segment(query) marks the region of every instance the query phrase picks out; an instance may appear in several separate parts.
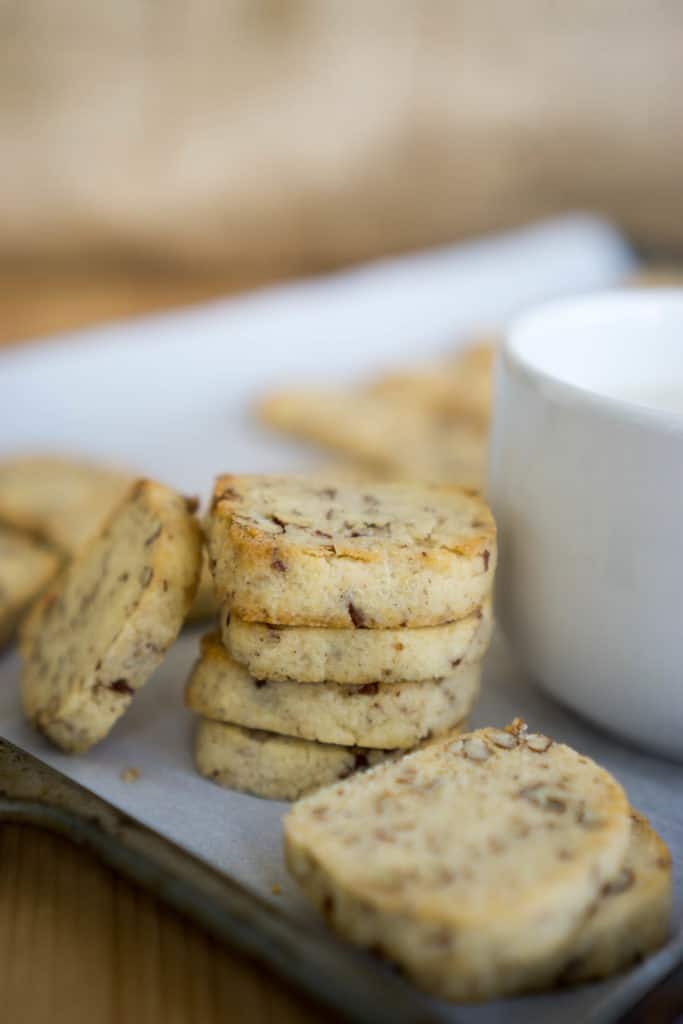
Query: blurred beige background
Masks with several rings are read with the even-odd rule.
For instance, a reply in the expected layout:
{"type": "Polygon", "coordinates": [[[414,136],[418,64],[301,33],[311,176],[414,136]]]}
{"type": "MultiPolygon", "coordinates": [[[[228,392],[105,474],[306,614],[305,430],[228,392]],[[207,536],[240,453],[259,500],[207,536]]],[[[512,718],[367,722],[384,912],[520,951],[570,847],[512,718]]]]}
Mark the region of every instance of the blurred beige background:
{"type": "Polygon", "coordinates": [[[674,0],[579,0],[563,5],[540,0],[318,0],[171,0],[158,4],[133,0],[97,5],[88,0],[0,0],[0,257],[31,260],[74,257],[284,273],[322,268],[373,255],[457,239],[568,208],[594,208],[616,219],[639,245],[664,252],[683,249],[683,4],[674,0]]]}

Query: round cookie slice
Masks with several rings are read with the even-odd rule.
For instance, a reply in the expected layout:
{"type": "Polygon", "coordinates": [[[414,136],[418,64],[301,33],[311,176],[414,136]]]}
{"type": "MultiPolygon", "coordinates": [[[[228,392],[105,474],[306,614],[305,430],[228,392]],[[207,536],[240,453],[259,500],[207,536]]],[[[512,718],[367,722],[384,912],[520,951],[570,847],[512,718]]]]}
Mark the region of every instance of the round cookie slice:
{"type": "Polygon", "coordinates": [[[43,591],[58,569],[60,560],[54,552],[29,536],[0,524],[0,647],[11,638],[23,614],[34,599],[43,591]]]}
{"type": "Polygon", "coordinates": [[[450,732],[470,713],[479,692],[480,669],[478,664],[462,665],[444,679],[394,685],[375,682],[354,686],[326,683],[303,685],[293,682],[274,682],[255,678],[232,658],[217,636],[213,634],[203,637],[201,654],[188,682],[185,698],[188,708],[206,718],[319,742],[375,748],[412,748],[425,738],[450,732]]]}
{"type": "Polygon", "coordinates": [[[437,741],[393,764],[379,766],[365,775],[325,789],[297,803],[284,821],[288,869],[334,928],[359,945],[377,950],[398,963],[423,989],[462,1002],[490,999],[536,988],[554,963],[559,971],[603,887],[621,869],[630,837],[630,815],[626,795],[614,779],[591,760],[544,736],[530,733],[519,719],[505,730],[481,729],[453,741],[437,741]]]}
{"type": "Polygon", "coordinates": [[[103,738],[129,705],[136,690],[145,683],[180,630],[195,593],[200,566],[200,531],[191,503],[173,491],[146,479],[137,482],[99,535],[90,541],[33,609],[22,632],[21,647],[23,666],[21,685],[25,713],[38,729],[64,750],[81,753],[103,738]]]}
{"type": "Polygon", "coordinates": [[[225,787],[274,800],[294,800],[321,787],[348,777],[352,774],[397,756],[397,752],[338,746],[299,739],[200,718],[198,722],[195,741],[195,759],[200,773],[225,787]]]}
{"type": "Polygon", "coordinates": [[[274,624],[354,628],[410,628],[448,623],[473,613],[491,592],[496,560],[496,533],[492,515],[481,498],[456,487],[411,483],[380,483],[372,485],[325,485],[301,477],[223,476],[216,481],[208,528],[209,557],[219,600],[243,620],[274,624]]]}
{"type": "Polygon", "coordinates": [[[353,685],[378,682],[389,683],[437,679],[450,675],[461,665],[480,662],[489,646],[493,625],[491,601],[487,598],[481,607],[465,618],[445,625],[412,629],[372,630],[293,626],[279,626],[246,622],[228,611],[220,617],[223,641],[236,661],[246,666],[251,675],[260,679],[305,683],[336,683],[353,685]]]}

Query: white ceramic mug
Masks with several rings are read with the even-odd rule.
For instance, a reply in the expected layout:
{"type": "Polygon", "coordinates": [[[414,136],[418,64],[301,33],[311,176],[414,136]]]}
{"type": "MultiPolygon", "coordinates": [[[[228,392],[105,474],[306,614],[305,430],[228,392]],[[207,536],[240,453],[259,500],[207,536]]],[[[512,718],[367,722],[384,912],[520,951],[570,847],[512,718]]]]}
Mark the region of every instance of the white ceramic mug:
{"type": "Polygon", "coordinates": [[[496,608],[504,630],[529,673],[557,698],[607,729],[641,746],[683,761],[683,289],[609,292],[548,304],[521,317],[508,333],[498,365],[489,491],[499,528],[500,558],[496,608]]]}

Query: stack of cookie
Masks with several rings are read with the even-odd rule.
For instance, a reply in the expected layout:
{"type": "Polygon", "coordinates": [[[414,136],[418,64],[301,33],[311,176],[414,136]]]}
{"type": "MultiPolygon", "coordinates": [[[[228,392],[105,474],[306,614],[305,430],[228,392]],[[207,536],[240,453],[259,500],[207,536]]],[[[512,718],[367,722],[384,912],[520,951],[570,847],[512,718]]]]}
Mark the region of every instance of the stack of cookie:
{"type": "Polygon", "coordinates": [[[200,772],[227,786],[276,799],[290,799],[412,748],[433,737],[459,730],[478,695],[481,661],[491,633],[491,591],[496,561],[496,534],[490,511],[481,499],[458,488],[415,483],[335,484],[295,477],[219,477],[207,526],[210,562],[221,612],[219,633],[206,637],[186,691],[186,704],[200,716],[195,753],[200,772]]]}

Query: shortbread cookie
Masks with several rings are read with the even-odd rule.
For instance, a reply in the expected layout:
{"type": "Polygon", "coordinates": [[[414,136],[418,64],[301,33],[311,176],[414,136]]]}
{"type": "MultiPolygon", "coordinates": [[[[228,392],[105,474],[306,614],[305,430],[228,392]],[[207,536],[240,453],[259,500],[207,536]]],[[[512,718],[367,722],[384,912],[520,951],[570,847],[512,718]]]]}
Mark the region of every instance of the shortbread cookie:
{"type": "Polygon", "coordinates": [[[448,358],[418,367],[381,376],[371,386],[372,393],[405,403],[454,420],[469,419],[486,428],[491,416],[493,388],[493,369],[497,350],[494,342],[488,341],[460,350],[448,358]]]}
{"type": "Polygon", "coordinates": [[[99,536],[90,541],[33,609],[22,632],[22,695],[26,716],[57,745],[68,751],[82,752],[104,737],[129,705],[134,694],[147,680],[177,635],[195,594],[200,565],[200,530],[188,501],[168,488],[144,479],[133,485],[127,497],[99,536]]]}
{"type": "Polygon", "coordinates": [[[624,862],[617,874],[604,885],[598,903],[574,942],[565,962],[552,979],[555,984],[568,984],[595,980],[609,976],[639,961],[664,944],[669,932],[672,903],[671,859],[665,844],[642,815],[632,811],[632,826],[631,837],[624,862]]]}
{"type": "Polygon", "coordinates": [[[631,825],[627,797],[613,778],[592,761],[540,734],[529,734],[518,720],[505,730],[482,729],[454,741],[437,741],[394,764],[377,767],[363,777],[332,786],[299,803],[285,819],[285,845],[288,868],[333,927],[349,939],[395,960],[425,989],[450,999],[474,1001],[514,994],[537,987],[553,963],[562,967],[604,884],[618,875],[626,854],[631,825]]]}
{"type": "Polygon", "coordinates": [[[287,433],[317,443],[374,467],[382,474],[389,472],[404,478],[476,488],[483,485],[487,446],[486,433],[478,423],[465,420],[456,422],[436,411],[379,394],[340,390],[313,388],[270,395],[259,407],[259,416],[269,425],[287,433]]]}
{"type": "Polygon", "coordinates": [[[246,622],[228,611],[221,616],[222,638],[237,662],[244,664],[254,678],[305,683],[336,683],[353,685],[376,682],[389,683],[435,679],[449,675],[461,665],[480,661],[489,647],[493,621],[490,598],[483,605],[470,615],[453,623],[412,629],[366,630],[297,626],[279,626],[246,622]]]}
{"type": "Polygon", "coordinates": [[[195,743],[196,764],[200,773],[225,787],[275,800],[294,800],[305,794],[397,755],[396,751],[380,751],[318,743],[204,719],[198,719],[195,743]]]}
{"type": "Polygon", "coordinates": [[[17,458],[0,464],[0,521],[31,533],[70,556],[76,553],[84,543],[97,533],[115,507],[124,497],[132,482],[132,477],[123,473],[82,461],[46,456],[17,458]]]}
{"type": "Polygon", "coordinates": [[[217,479],[207,533],[210,561],[219,600],[243,620],[274,624],[356,628],[401,628],[440,625],[471,614],[490,594],[496,562],[496,530],[489,508],[479,497],[458,488],[417,484],[387,483],[361,486],[313,484],[302,477],[226,476],[217,479]]]}
{"type": "Polygon", "coordinates": [[[11,638],[24,612],[45,588],[57,571],[59,564],[59,557],[44,545],[29,536],[0,524],[0,648],[11,638]]]}
{"type": "Polygon", "coordinates": [[[353,686],[325,682],[306,686],[291,682],[272,682],[265,679],[256,679],[234,660],[214,633],[203,638],[201,656],[194,668],[186,689],[186,704],[191,710],[204,717],[247,727],[324,743],[381,748],[411,748],[427,737],[448,733],[470,713],[479,691],[480,667],[476,664],[462,665],[444,679],[394,685],[375,682],[353,686]]]}

